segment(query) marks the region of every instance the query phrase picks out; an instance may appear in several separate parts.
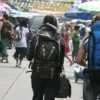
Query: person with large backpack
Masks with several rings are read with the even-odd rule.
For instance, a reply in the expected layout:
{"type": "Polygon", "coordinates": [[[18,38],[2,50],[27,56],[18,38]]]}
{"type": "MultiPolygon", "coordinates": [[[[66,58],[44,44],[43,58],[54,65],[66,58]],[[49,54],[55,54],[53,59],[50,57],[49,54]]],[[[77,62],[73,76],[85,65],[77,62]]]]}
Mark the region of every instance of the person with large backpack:
{"type": "Polygon", "coordinates": [[[30,46],[28,51],[27,58],[32,63],[31,67],[32,71],[31,79],[31,83],[34,95],[32,100],[43,100],[44,97],[44,100],[55,100],[56,94],[59,88],[59,83],[58,76],[59,78],[59,73],[61,73],[64,60],[64,56],[65,50],[64,45],[61,44],[60,39],[60,35],[57,31],[58,27],[58,23],[56,18],[55,16],[50,14],[45,16],[43,21],[43,25],[37,30],[37,34],[33,37],[30,43],[30,46]]]}
{"type": "Polygon", "coordinates": [[[77,55],[76,62],[81,65],[86,67],[86,68],[83,73],[84,75],[83,90],[83,100],[100,100],[100,14],[97,14],[94,18],[92,23],[91,26],[91,32],[90,32],[88,37],[86,37],[83,39],[81,45],[80,43],[80,48],[77,55]]]}

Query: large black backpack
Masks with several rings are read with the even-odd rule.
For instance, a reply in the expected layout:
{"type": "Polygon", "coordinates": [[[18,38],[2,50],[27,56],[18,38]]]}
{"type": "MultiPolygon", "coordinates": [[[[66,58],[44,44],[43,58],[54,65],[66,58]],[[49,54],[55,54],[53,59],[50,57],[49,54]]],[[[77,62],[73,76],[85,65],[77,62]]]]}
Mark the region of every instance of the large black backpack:
{"type": "Polygon", "coordinates": [[[56,69],[58,65],[59,53],[59,44],[55,39],[51,38],[51,37],[48,33],[48,32],[39,31],[37,35],[36,36],[36,41],[34,53],[34,64],[33,62],[34,69],[34,73],[35,73],[37,77],[45,79],[52,79],[56,73],[56,69]]]}
{"type": "Polygon", "coordinates": [[[94,24],[92,27],[92,31],[89,37],[89,49],[88,56],[89,62],[88,60],[89,64],[89,75],[91,83],[100,84],[100,21],[99,21],[95,23],[94,24]]]}

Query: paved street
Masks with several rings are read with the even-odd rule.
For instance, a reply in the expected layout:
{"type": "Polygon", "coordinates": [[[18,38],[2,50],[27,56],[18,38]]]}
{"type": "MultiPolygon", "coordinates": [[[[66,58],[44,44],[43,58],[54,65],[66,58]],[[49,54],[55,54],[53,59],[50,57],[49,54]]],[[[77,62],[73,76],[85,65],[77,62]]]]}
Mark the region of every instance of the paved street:
{"type": "MultiPolygon", "coordinates": [[[[27,73],[25,72],[31,69],[28,69],[28,63],[29,63],[25,58],[22,64],[22,68],[16,68],[15,65],[15,61],[13,57],[14,52],[14,48],[13,50],[9,50],[9,62],[8,64],[4,63],[0,63],[0,100],[32,100],[32,97],[33,93],[32,95],[31,82],[30,77],[31,73],[27,73]]],[[[68,62],[66,58],[65,59],[65,64],[64,62],[66,73],[66,74],[70,80],[71,81],[72,89],[72,96],[71,98],[67,98],[67,99],[68,100],[82,100],[82,84],[83,84],[82,80],[79,80],[78,83],[75,83],[74,76],[73,72],[74,70],[75,65],[74,65],[70,67],[68,62]]],[[[58,98],[55,100],[63,100],[58,98]]],[[[66,100],[66,99],[62,99],[65,100],[66,100]]]]}

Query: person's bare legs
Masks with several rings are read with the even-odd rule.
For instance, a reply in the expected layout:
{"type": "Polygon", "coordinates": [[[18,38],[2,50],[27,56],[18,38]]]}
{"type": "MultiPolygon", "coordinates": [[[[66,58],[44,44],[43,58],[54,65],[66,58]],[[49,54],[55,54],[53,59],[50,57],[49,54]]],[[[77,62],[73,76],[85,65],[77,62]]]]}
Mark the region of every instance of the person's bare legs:
{"type": "Polygon", "coordinates": [[[5,61],[5,63],[8,63],[8,56],[4,57],[2,57],[1,62],[5,61]]]}
{"type": "Polygon", "coordinates": [[[19,67],[21,67],[22,61],[22,59],[20,59],[19,62],[19,67]]]}
{"type": "Polygon", "coordinates": [[[4,58],[5,57],[2,57],[1,62],[3,62],[4,58]]]}
{"type": "Polygon", "coordinates": [[[8,63],[8,57],[9,56],[5,57],[6,63],[8,63]]]}
{"type": "Polygon", "coordinates": [[[18,58],[16,58],[16,67],[18,67],[18,58]]]}
{"type": "Polygon", "coordinates": [[[70,64],[70,67],[73,63],[73,61],[69,58],[67,54],[65,54],[65,57],[69,60],[70,64]]]}

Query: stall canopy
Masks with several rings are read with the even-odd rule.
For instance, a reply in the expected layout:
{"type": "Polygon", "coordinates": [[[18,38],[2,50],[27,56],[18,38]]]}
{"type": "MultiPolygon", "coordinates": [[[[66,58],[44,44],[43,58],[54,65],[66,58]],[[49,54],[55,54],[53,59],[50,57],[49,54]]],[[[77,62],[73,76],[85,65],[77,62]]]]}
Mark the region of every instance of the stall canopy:
{"type": "Polygon", "coordinates": [[[54,2],[74,2],[74,0],[51,0],[54,2]]]}
{"type": "Polygon", "coordinates": [[[70,11],[66,12],[65,12],[64,16],[68,18],[75,19],[80,19],[89,20],[93,17],[92,16],[89,12],[79,11],[78,9],[74,8],[73,7],[70,11]]]}
{"type": "Polygon", "coordinates": [[[89,2],[80,3],[82,4],[78,5],[78,9],[84,11],[85,11],[96,14],[96,13],[100,13],[100,1],[87,1],[89,2]]]}

